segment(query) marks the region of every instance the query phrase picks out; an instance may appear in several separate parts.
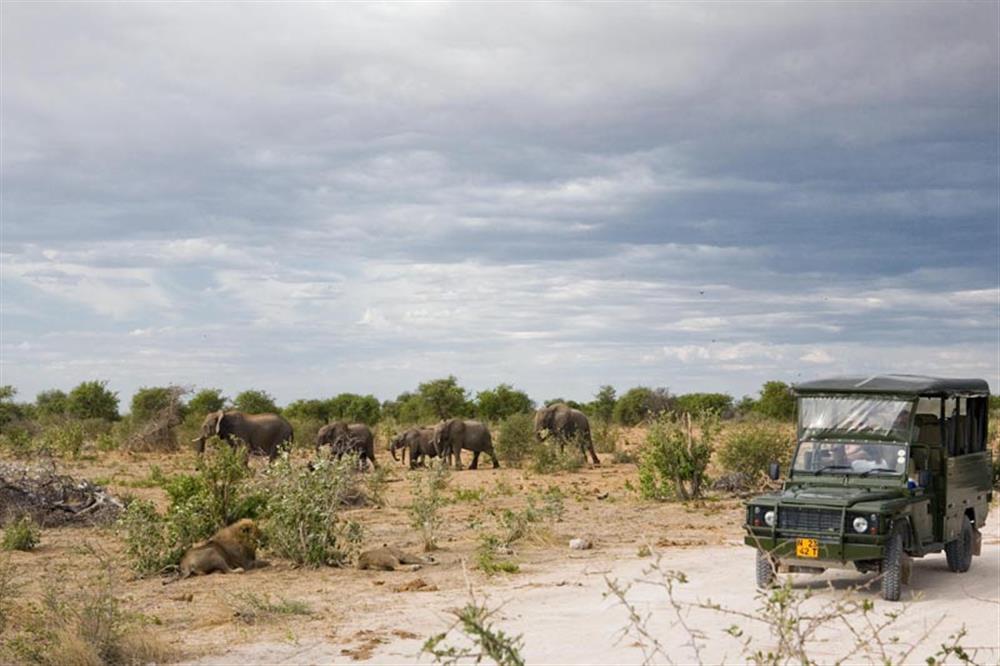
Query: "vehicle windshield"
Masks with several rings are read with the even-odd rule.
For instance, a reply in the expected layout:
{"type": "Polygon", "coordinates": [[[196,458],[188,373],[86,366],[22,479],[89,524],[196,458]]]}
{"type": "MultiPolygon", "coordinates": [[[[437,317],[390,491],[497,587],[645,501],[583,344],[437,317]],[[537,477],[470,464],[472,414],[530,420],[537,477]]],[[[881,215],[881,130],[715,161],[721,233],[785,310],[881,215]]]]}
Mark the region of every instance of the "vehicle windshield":
{"type": "Polygon", "coordinates": [[[908,439],[913,401],[900,399],[856,396],[838,397],[803,396],[799,400],[799,440],[819,438],[854,436],[871,436],[904,441],[908,439]]]}
{"type": "Polygon", "coordinates": [[[894,443],[822,440],[820,441],[805,441],[800,444],[793,465],[793,471],[821,474],[845,474],[871,476],[901,474],[906,471],[907,459],[907,446],[894,443]]]}

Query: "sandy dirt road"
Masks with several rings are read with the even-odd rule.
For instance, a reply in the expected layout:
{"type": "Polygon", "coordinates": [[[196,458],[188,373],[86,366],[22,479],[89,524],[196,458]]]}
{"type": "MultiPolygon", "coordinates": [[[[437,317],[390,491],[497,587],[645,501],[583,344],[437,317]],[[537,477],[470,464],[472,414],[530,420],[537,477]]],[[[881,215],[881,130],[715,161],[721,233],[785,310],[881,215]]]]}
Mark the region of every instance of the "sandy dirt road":
{"type": "MultiPolygon", "coordinates": [[[[624,583],[648,577],[645,573],[652,559],[636,557],[635,551],[597,550],[568,556],[564,565],[501,579],[476,593],[492,607],[502,606],[496,617],[497,626],[512,634],[523,634],[523,654],[529,664],[631,664],[643,662],[643,652],[632,637],[622,639],[621,630],[628,623],[625,609],[607,596],[606,576],[624,583]]],[[[976,663],[1000,662],[1000,512],[993,512],[984,532],[983,552],[966,575],[949,572],[943,554],[914,561],[909,587],[904,589],[903,603],[882,602],[875,585],[859,594],[875,603],[874,617],[882,618],[886,612],[903,610],[899,619],[884,633],[884,638],[898,637],[903,645],[919,642],[907,662],[922,663],[963,625],[968,632],[960,643],[967,648],[977,648],[976,663]]],[[[196,664],[284,664],[365,663],[390,664],[431,663],[430,657],[418,654],[424,638],[447,628],[453,621],[447,610],[463,605],[467,598],[450,591],[401,594],[397,604],[360,614],[336,640],[301,637],[287,643],[259,643],[240,646],[226,653],[199,659],[196,664]]],[[[689,631],[680,626],[661,588],[636,583],[627,595],[641,611],[651,613],[650,629],[666,649],[669,660],[678,663],[739,663],[744,661],[742,645],[724,632],[736,620],[753,639],[753,648],[766,648],[773,643],[766,628],[711,610],[695,609],[685,614],[685,623],[704,634],[700,654],[692,650],[689,631]]],[[[679,586],[676,597],[685,602],[711,601],[733,610],[752,612],[759,605],[753,582],[753,551],[734,540],[722,546],[662,549],[662,567],[685,572],[690,582],[679,586]]],[[[846,594],[848,588],[867,583],[873,578],[850,570],[817,575],[793,575],[795,589],[813,591],[808,608],[820,609],[846,594]]],[[[809,653],[822,664],[844,655],[853,642],[847,628],[836,624],[809,653]]],[[[417,574],[391,573],[402,583],[417,574]]],[[[849,663],[870,663],[872,658],[856,656],[849,663]]],[[[654,663],[667,663],[668,657],[655,656],[654,663]]]]}

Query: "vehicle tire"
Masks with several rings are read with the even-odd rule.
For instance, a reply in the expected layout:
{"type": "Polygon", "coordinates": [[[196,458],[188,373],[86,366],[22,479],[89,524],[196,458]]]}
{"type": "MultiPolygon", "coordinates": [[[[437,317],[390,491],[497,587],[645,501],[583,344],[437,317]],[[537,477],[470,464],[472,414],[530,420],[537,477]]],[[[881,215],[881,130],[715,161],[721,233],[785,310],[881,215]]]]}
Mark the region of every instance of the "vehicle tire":
{"type": "Polygon", "coordinates": [[[773,586],[775,577],[775,568],[770,556],[763,551],[758,549],[756,553],[756,584],[759,589],[767,589],[773,586]]]}
{"type": "Polygon", "coordinates": [[[971,565],[973,549],[973,529],[970,521],[963,519],[963,523],[958,538],[950,542],[945,545],[945,552],[948,566],[952,572],[963,573],[969,570],[971,565]]]}
{"type": "Polygon", "coordinates": [[[900,597],[903,571],[903,538],[901,533],[895,532],[891,536],[886,545],[885,554],[881,566],[881,592],[884,599],[890,601],[898,601],[900,597]]]}

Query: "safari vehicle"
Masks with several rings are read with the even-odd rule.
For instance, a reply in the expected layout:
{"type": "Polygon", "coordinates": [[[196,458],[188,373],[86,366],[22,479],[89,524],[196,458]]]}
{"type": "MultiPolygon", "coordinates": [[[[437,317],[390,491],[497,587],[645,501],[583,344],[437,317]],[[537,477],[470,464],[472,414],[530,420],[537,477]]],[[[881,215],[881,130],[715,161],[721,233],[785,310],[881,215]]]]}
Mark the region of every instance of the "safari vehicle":
{"type": "MultiPolygon", "coordinates": [[[[978,379],[949,379],[904,375],[841,377],[795,385],[798,412],[797,449],[781,492],[757,496],[747,503],[745,543],[756,548],[756,583],[761,588],[771,586],[777,571],[822,573],[825,569],[855,567],[860,571],[880,573],[882,597],[898,601],[907,557],[921,557],[944,550],[951,571],[966,572],[981,548],[980,527],[984,525],[991,500],[991,454],[986,445],[989,392],[988,382],[978,379]]],[[[778,479],[778,464],[771,464],[771,478],[778,479]]]]}

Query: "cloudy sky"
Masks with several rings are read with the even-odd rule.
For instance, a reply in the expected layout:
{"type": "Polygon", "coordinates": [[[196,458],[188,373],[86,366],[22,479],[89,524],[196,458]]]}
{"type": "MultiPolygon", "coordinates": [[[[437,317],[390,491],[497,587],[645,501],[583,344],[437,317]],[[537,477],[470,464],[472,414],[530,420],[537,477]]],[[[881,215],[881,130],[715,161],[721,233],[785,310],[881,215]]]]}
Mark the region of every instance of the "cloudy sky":
{"type": "Polygon", "coordinates": [[[535,397],[590,398],[600,384],[754,393],[765,379],[796,380],[840,373],[913,372],[983,378],[1000,385],[1000,155],[997,3],[605,4],[326,4],[4,3],[2,11],[2,373],[23,399],[92,378],[106,379],[125,401],[138,386],[176,383],[225,389],[264,388],[283,402],[350,391],[390,398],[426,379],[453,374],[472,391],[510,382],[535,397]]]}

